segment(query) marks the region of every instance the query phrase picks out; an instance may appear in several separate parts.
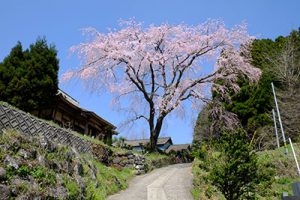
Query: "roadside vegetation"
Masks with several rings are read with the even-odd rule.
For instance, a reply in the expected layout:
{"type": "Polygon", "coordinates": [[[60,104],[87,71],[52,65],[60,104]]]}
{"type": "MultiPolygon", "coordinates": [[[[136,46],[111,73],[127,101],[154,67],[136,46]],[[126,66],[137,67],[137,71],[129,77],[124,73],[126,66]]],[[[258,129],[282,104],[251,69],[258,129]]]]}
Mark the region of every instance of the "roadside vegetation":
{"type": "MultiPolygon", "coordinates": [[[[212,92],[212,101],[203,108],[199,115],[194,131],[194,153],[195,159],[193,164],[194,186],[193,194],[195,199],[280,199],[283,192],[287,192],[291,195],[291,182],[300,181],[291,151],[286,155],[283,148],[277,149],[272,114],[272,110],[275,106],[270,82],[274,83],[284,129],[286,134],[286,138],[291,138],[294,143],[296,154],[300,154],[299,138],[300,128],[299,114],[300,62],[300,29],[292,31],[288,36],[279,36],[275,40],[265,39],[254,40],[251,47],[251,63],[262,70],[261,79],[256,83],[252,83],[240,77],[238,81],[240,88],[239,92],[230,91],[230,100],[223,100],[217,92],[212,92]],[[249,154],[248,160],[241,158],[242,152],[249,154]],[[245,136],[242,140],[237,130],[243,130],[245,136]],[[240,193],[230,197],[229,193],[240,193]],[[230,132],[231,137],[223,137],[230,132]],[[233,139],[240,145],[234,145],[233,139]]],[[[280,141],[283,139],[279,136],[280,141]]]]}
{"type": "Polygon", "coordinates": [[[130,179],[134,174],[133,170],[128,168],[118,169],[106,166],[98,161],[90,155],[86,154],[80,154],[75,150],[62,145],[58,145],[53,143],[42,136],[34,138],[11,130],[7,130],[0,134],[0,166],[1,172],[0,176],[1,180],[0,185],[4,192],[0,196],[1,198],[5,199],[5,194],[14,198],[19,197],[30,199],[37,197],[48,199],[104,199],[109,195],[126,188],[130,179]]]}
{"type": "MultiPolygon", "coordinates": [[[[291,185],[293,182],[300,181],[293,156],[289,146],[289,153],[287,156],[284,152],[284,148],[282,147],[278,149],[262,151],[256,153],[257,157],[258,177],[259,183],[255,181],[255,191],[257,199],[280,199],[283,192],[287,192],[292,196],[292,189],[291,185]]],[[[222,160],[219,159],[220,151],[207,144],[206,145],[202,145],[201,150],[198,151],[198,155],[193,164],[194,186],[192,193],[195,199],[225,199],[225,198],[221,191],[216,187],[211,178],[211,174],[213,174],[213,166],[223,166],[222,160]]],[[[300,144],[293,144],[297,155],[300,155],[300,144]]]]}
{"type": "Polygon", "coordinates": [[[194,153],[195,159],[193,166],[194,182],[194,187],[193,194],[195,199],[228,199],[232,200],[243,199],[254,199],[258,197],[267,195],[269,191],[268,190],[273,180],[274,173],[275,173],[273,168],[268,165],[271,163],[262,163],[260,162],[257,154],[249,143],[244,141],[247,139],[245,130],[240,129],[234,132],[224,132],[218,141],[210,141],[200,145],[194,153]]]}

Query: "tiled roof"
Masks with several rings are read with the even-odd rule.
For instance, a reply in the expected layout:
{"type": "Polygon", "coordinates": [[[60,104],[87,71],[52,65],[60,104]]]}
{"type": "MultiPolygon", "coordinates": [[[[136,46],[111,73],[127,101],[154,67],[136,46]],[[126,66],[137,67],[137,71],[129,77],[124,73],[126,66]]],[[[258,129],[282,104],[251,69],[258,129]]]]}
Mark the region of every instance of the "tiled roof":
{"type": "Polygon", "coordinates": [[[60,95],[65,99],[71,103],[78,107],[80,107],[79,102],[62,90],[60,89],[58,89],[57,95],[60,95]]]}
{"type": "Polygon", "coordinates": [[[189,150],[190,146],[190,144],[175,144],[177,145],[173,145],[169,146],[169,148],[164,152],[168,153],[172,151],[176,151],[175,152],[183,150],[189,150]]]}
{"type": "MultiPolygon", "coordinates": [[[[69,104],[67,105],[72,105],[73,108],[80,111],[80,112],[86,114],[84,115],[89,115],[99,121],[109,126],[113,129],[116,129],[116,127],[112,124],[95,113],[95,112],[87,110],[81,107],[80,106],[79,102],[77,101],[65,92],[60,89],[59,88],[57,95],[57,96],[62,97],[60,98],[69,104]]],[[[114,133],[114,134],[118,134],[115,130],[114,133]]]]}
{"type": "MultiPolygon", "coordinates": [[[[151,141],[148,139],[141,139],[139,140],[126,140],[123,142],[127,145],[132,146],[140,146],[140,144],[145,145],[151,141]]],[[[170,139],[171,145],[172,143],[171,137],[165,137],[161,138],[158,138],[157,145],[161,145],[166,144],[170,139]]]]}

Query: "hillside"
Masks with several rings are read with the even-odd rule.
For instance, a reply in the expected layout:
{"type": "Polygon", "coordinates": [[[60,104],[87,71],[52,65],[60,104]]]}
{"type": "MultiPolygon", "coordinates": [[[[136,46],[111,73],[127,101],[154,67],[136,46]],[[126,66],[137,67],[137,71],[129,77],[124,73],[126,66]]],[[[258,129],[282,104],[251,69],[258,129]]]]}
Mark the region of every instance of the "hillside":
{"type": "MultiPolygon", "coordinates": [[[[284,148],[282,147],[278,149],[258,152],[258,161],[260,168],[261,180],[265,176],[271,175],[273,179],[271,183],[263,181],[260,185],[258,185],[256,193],[259,199],[279,199],[283,192],[288,192],[291,196],[292,192],[291,182],[292,183],[300,180],[292,153],[290,146],[288,155],[284,155],[284,148]]],[[[194,186],[193,195],[195,199],[225,199],[219,191],[209,182],[208,177],[210,170],[209,162],[200,159],[196,159],[193,164],[194,186]]],[[[300,155],[300,144],[293,144],[297,155],[300,155]]],[[[212,159],[219,153],[210,151],[209,154],[212,159]]]]}
{"type": "Polygon", "coordinates": [[[11,106],[4,102],[0,102],[0,199],[32,199],[36,198],[43,199],[95,199],[99,200],[104,199],[109,195],[126,188],[129,180],[135,175],[142,174],[157,168],[178,162],[177,157],[154,153],[141,155],[141,153],[109,146],[100,141],[73,131],[61,128],[53,122],[42,120],[11,106]]]}
{"type": "Polygon", "coordinates": [[[300,105],[299,97],[300,91],[300,29],[292,31],[288,36],[278,36],[275,40],[267,39],[260,39],[254,40],[251,50],[251,56],[252,64],[260,69],[262,73],[260,80],[256,83],[252,83],[245,79],[241,78],[237,81],[240,87],[240,92],[231,92],[229,102],[219,98],[219,94],[213,92],[212,97],[213,103],[204,106],[204,109],[199,113],[197,123],[194,132],[194,139],[198,141],[218,137],[224,129],[232,129],[230,125],[234,122],[247,131],[249,140],[255,135],[255,148],[258,150],[265,150],[275,147],[274,139],[276,134],[269,134],[274,130],[272,112],[275,107],[271,85],[271,81],[275,84],[275,89],[283,125],[287,137],[292,138],[294,142],[299,142],[300,124],[300,112],[298,112],[300,105]],[[217,115],[213,115],[215,107],[220,107],[224,116],[217,115]]]}
{"type": "Polygon", "coordinates": [[[0,186],[0,199],[9,199],[9,196],[18,199],[32,199],[36,197],[43,199],[104,199],[108,195],[116,192],[122,189],[126,188],[128,179],[135,173],[130,168],[119,169],[108,167],[98,161],[89,154],[80,154],[75,149],[53,143],[41,135],[37,137],[30,137],[15,131],[4,131],[0,136],[0,177],[1,181],[0,186]]]}

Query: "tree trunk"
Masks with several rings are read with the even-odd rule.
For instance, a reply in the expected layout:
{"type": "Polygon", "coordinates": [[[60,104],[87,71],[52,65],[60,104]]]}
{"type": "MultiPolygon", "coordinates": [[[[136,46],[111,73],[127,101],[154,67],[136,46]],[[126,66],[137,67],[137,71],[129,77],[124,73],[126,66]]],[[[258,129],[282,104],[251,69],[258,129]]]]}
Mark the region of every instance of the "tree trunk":
{"type": "Polygon", "coordinates": [[[156,146],[158,138],[158,135],[154,134],[151,134],[150,137],[150,151],[152,152],[156,152],[157,150],[157,144],[156,146]]]}
{"type": "Polygon", "coordinates": [[[150,130],[150,151],[152,151],[153,152],[158,150],[157,147],[157,141],[162,127],[164,116],[159,116],[161,117],[158,117],[156,124],[155,129],[150,130]]]}

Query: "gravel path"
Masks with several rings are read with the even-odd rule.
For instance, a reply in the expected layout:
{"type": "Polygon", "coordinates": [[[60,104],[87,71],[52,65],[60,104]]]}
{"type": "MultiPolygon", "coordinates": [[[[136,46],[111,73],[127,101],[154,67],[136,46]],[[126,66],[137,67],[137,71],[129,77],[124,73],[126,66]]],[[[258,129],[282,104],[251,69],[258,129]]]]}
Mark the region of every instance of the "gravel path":
{"type": "Polygon", "coordinates": [[[154,170],[151,173],[135,177],[130,183],[128,189],[119,193],[109,197],[108,200],[193,200],[190,191],[192,187],[192,181],[191,164],[177,164],[175,165],[170,165],[170,166],[154,170]]]}

